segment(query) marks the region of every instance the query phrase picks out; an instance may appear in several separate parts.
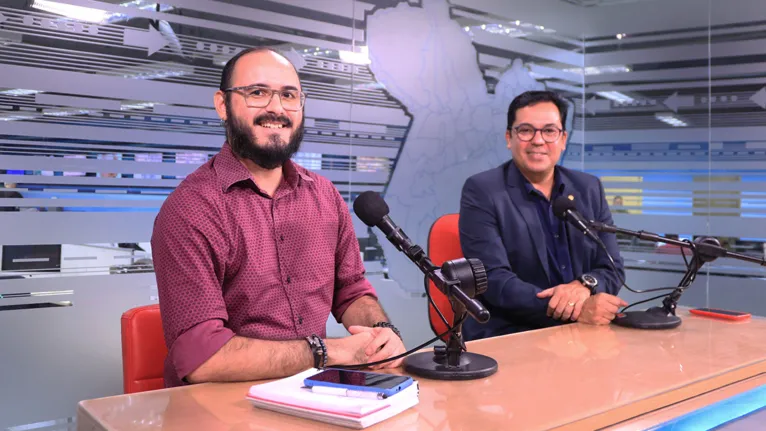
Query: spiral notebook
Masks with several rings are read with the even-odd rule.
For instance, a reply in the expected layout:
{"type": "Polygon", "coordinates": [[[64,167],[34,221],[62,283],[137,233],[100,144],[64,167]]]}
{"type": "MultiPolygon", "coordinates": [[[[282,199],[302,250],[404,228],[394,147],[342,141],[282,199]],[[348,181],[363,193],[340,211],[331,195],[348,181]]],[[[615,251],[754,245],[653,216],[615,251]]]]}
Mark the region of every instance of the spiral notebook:
{"type": "Polygon", "coordinates": [[[316,369],[311,369],[293,376],[272,382],[252,386],[245,397],[256,407],[304,418],[357,429],[363,429],[397,415],[418,404],[418,385],[416,381],[410,386],[398,393],[384,400],[367,399],[315,393],[303,386],[304,379],[321,371],[316,369]]]}

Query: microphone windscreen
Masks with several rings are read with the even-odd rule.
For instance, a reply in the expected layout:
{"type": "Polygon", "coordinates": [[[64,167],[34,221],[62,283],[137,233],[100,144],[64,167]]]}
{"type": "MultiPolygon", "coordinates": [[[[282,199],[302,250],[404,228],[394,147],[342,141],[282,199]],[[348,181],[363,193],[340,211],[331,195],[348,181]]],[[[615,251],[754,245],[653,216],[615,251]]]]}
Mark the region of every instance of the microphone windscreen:
{"type": "Polygon", "coordinates": [[[389,212],[389,207],[382,197],[378,193],[371,191],[365,191],[356,198],[353,204],[353,208],[355,213],[363,223],[371,227],[376,226],[389,212]]]}
{"type": "Polygon", "coordinates": [[[562,220],[566,218],[566,211],[571,210],[576,211],[576,207],[575,202],[564,196],[560,196],[555,199],[552,205],[554,215],[562,220]]]}

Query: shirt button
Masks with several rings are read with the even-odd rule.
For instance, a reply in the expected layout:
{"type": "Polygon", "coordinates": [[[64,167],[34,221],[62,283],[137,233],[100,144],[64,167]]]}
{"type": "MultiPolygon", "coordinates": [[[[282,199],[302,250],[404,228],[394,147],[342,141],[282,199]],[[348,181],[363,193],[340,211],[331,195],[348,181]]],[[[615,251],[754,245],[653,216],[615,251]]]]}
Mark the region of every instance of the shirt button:
{"type": "Polygon", "coordinates": [[[303,317],[299,317],[298,322],[299,324],[303,324],[303,317]]]}
{"type": "Polygon", "coordinates": [[[564,270],[566,269],[566,265],[561,265],[561,269],[564,270]]]}
{"type": "Polygon", "coordinates": [[[284,241],[284,235],[280,235],[280,237],[279,237],[282,242],[284,241]]]}
{"type": "Polygon", "coordinates": [[[289,285],[291,282],[291,278],[289,275],[286,279],[286,281],[289,285]]]}
{"type": "Polygon", "coordinates": [[[559,235],[558,234],[554,234],[554,238],[558,239],[559,237],[559,235]]]}

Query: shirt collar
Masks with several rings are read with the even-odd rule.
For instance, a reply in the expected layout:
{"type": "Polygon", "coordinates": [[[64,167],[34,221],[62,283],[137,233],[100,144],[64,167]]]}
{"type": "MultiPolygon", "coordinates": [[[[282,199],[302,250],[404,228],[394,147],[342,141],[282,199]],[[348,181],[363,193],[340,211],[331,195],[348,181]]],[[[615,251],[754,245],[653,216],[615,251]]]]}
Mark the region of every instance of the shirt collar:
{"type": "MultiPolygon", "coordinates": [[[[516,175],[518,181],[522,183],[528,194],[533,194],[545,197],[543,196],[523,175],[514,162],[511,161],[509,168],[509,175],[516,175]]],[[[554,185],[552,190],[551,201],[564,192],[565,186],[561,179],[561,175],[558,166],[554,166],[554,185]]]]}
{"type": "MultiPolygon", "coordinates": [[[[234,185],[243,182],[250,181],[253,186],[255,186],[250,173],[247,169],[234,154],[229,143],[225,142],[221,150],[218,154],[214,162],[214,168],[224,194],[234,185]]],[[[300,185],[302,181],[313,182],[306,169],[296,164],[291,159],[283,164],[283,172],[285,181],[290,188],[294,189],[300,185]]]]}

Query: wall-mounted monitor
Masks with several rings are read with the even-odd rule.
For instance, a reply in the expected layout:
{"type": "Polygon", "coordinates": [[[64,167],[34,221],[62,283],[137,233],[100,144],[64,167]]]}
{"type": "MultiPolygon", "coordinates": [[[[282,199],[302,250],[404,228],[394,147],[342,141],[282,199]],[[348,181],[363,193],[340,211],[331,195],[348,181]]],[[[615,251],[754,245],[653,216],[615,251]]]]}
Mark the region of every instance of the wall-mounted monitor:
{"type": "Polygon", "coordinates": [[[46,245],[4,245],[2,248],[2,265],[0,268],[3,271],[15,271],[56,272],[60,271],[61,265],[61,244],[56,244],[46,245]]]}

